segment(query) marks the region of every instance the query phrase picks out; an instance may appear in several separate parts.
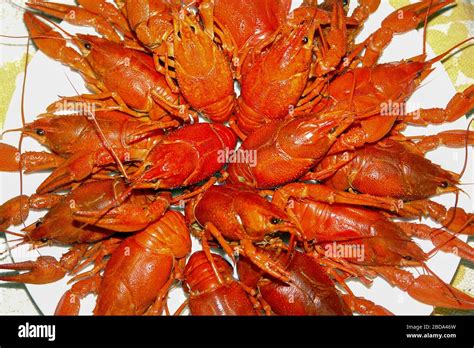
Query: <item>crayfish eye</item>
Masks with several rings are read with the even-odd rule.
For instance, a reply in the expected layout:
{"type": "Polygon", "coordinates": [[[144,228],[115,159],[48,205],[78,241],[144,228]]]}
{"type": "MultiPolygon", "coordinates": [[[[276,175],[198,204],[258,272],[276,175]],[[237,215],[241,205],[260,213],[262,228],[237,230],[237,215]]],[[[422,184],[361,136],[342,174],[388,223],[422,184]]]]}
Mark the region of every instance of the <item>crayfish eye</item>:
{"type": "Polygon", "coordinates": [[[413,259],[414,258],[408,255],[404,256],[403,255],[403,259],[404,259],[408,261],[412,261],[413,259]]]}
{"type": "Polygon", "coordinates": [[[336,132],[337,128],[338,127],[333,127],[329,132],[329,134],[334,134],[336,132]]]}
{"type": "Polygon", "coordinates": [[[152,169],[154,167],[150,164],[145,166],[145,170],[148,171],[152,169]]]}
{"type": "Polygon", "coordinates": [[[45,135],[45,131],[42,129],[36,129],[36,134],[40,136],[44,136],[45,135]]]}
{"type": "Polygon", "coordinates": [[[309,41],[308,37],[305,36],[302,40],[303,44],[307,44],[309,41]]]}
{"type": "Polygon", "coordinates": [[[190,6],[188,9],[188,11],[191,15],[196,16],[199,14],[199,9],[195,6],[190,6]]]}
{"type": "Polygon", "coordinates": [[[348,6],[349,2],[349,0],[343,0],[342,4],[343,2],[343,7],[344,7],[348,6]]]}
{"type": "Polygon", "coordinates": [[[41,226],[42,225],[42,221],[40,220],[39,220],[35,223],[35,227],[37,228],[41,226]]]}
{"type": "Polygon", "coordinates": [[[84,45],[85,49],[90,50],[92,49],[92,45],[88,42],[87,41],[84,45]]]}
{"type": "Polygon", "coordinates": [[[280,224],[283,220],[275,217],[273,217],[272,219],[271,217],[270,223],[274,225],[280,224]]]}
{"type": "Polygon", "coordinates": [[[447,188],[448,188],[449,184],[446,180],[444,183],[443,181],[440,185],[440,187],[444,189],[447,188]]]}

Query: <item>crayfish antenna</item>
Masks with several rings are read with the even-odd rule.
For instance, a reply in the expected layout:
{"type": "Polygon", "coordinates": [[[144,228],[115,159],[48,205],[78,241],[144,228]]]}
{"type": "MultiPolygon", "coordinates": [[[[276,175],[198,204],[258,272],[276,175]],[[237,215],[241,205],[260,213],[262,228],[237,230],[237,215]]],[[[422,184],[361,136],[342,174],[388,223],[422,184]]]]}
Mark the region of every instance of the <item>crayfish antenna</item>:
{"type": "Polygon", "coordinates": [[[19,246],[25,244],[24,239],[25,238],[17,238],[19,239],[15,239],[8,241],[1,242],[0,245],[5,246],[4,249],[2,246],[3,251],[0,252],[0,257],[1,257],[17,247],[17,245],[19,246]],[[11,247],[10,248],[9,242],[14,243],[19,242],[11,247]]]}
{"type": "Polygon", "coordinates": [[[185,309],[188,305],[189,303],[189,299],[186,299],[179,307],[174,313],[173,316],[180,316],[185,309]]]}
{"type": "Polygon", "coordinates": [[[430,14],[433,3],[433,0],[431,0],[426,14],[424,22],[423,37],[423,50],[422,57],[426,57],[427,38],[427,31],[429,15],[430,14]]]}
{"type": "Polygon", "coordinates": [[[12,240],[8,241],[6,241],[2,244],[6,245],[6,249],[1,252],[0,251],[0,256],[2,256],[21,246],[21,245],[28,244],[28,242],[25,237],[28,237],[27,234],[22,234],[6,230],[4,230],[3,233],[8,234],[14,236],[20,237],[21,238],[12,240]],[[20,242],[16,244],[10,247],[11,246],[7,243],[10,242],[20,242]]]}
{"type": "Polygon", "coordinates": [[[16,132],[20,132],[23,131],[23,127],[19,128],[10,129],[6,130],[0,133],[0,140],[3,139],[4,134],[16,132]]]}
{"type": "MultiPolygon", "coordinates": [[[[91,112],[86,116],[91,118],[97,130],[99,136],[105,148],[107,149],[114,159],[120,171],[124,177],[128,180],[129,178],[123,164],[111,145],[104,133],[97,120],[93,112],[91,112]]],[[[67,74],[66,73],[66,77],[68,81],[79,97],[81,95],[80,94],[72,82],[67,74]]]]}
{"type": "MultiPolygon", "coordinates": [[[[445,52],[425,62],[426,66],[431,66],[435,63],[443,60],[455,50],[463,45],[468,42],[474,39],[474,37],[469,37],[471,38],[466,39],[452,47],[445,52]]],[[[425,79],[434,69],[430,69],[426,68],[427,69],[423,72],[422,72],[418,78],[420,81],[425,79]]],[[[413,61],[422,61],[426,58],[426,54],[424,52],[422,55],[414,57],[409,60],[413,61]]],[[[423,86],[421,85],[419,86],[418,86],[416,90],[417,90],[423,86]]],[[[466,45],[463,49],[467,47],[470,47],[466,45]]]]}
{"type": "MultiPolygon", "coordinates": [[[[22,127],[24,128],[26,123],[25,110],[24,111],[26,84],[27,79],[28,65],[29,61],[28,60],[30,45],[30,40],[28,37],[27,43],[26,54],[25,58],[24,73],[22,86],[21,99],[21,115],[22,127]]],[[[22,162],[21,159],[19,164],[20,168],[19,172],[20,180],[20,215],[21,213],[21,208],[22,204],[21,200],[23,196],[23,173],[22,162]]],[[[25,137],[21,133],[19,141],[18,150],[21,157],[22,142],[25,137]]]]}
{"type": "MultiPolygon", "coordinates": [[[[7,248],[4,251],[0,252],[0,256],[2,256],[6,254],[11,252],[12,250],[16,249],[21,246],[29,243],[23,238],[22,241],[16,244],[11,247],[7,244],[7,248]]],[[[6,231],[5,233],[7,233],[6,231]]]]}
{"type": "MultiPolygon", "coordinates": [[[[20,238],[16,239],[10,240],[10,242],[16,242],[24,240],[22,239],[24,238],[20,238]]],[[[8,245],[8,242],[6,241],[4,241],[0,243],[0,245],[8,245]]]]}
{"type": "MultiPolygon", "coordinates": [[[[21,110],[20,108],[22,128],[13,129],[7,130],[1,133],[0,136],[1,138],[5,134],[11,132],[21,131],[24,129],[26,122],[25,111],[24,107],[25,101],[25,95],[26,85],[28,70],[29,56],[30,44],[30,39],[28,36],[26,47],[26,51],[24,67],[24,74],[22,83],[21,98],[21,110]]],[[[17,150],[18,148],[18,167],[20,182],[20,191],[18,209],[18,216],[25,227],[24,220],[26,220],[27,214],[24,218],[23,205],[23,200],[28,198],[23,195],[23,164],[21,160],[21,154],[22,144],[24,137],[21,133],[19,140],[17,150]]],[[[23,244],[27,243],[27,239],[31,237],[27,234],[21,234],[9,231],[3,231],[4,233],[20,237],[23,239],[23,242],[18,244],[2,253],[2,255],[6,252],[11,250],[23,244]]],[[[0,220],[2,220],[1,223],[5,223],[3,216],[0,220]]],[[[11,147],[12,149],[15,147],[11,147]]]]}
{"type": "Polygon", "coordinates": [[[468,125],[466,134],[465,139],[465,145],[464,143],[465,149],[465,159],[463,167],[460,173],[459,174],[459,179],[461,179],[465,173],[465,172],[467,169],[468,160],[469,156],[469,131],[471,127],[474,120],[474,119],[470,121],[468,125]]]}
{"type": "Polygon", "coordinates": [[[4,231],[0,231],[3,233],[19,237],[23,238],[27,235],[25,234],[23,234],[11,231],[5,230],[4,231]]]}
{"type": "MultiPolygon", "coordinates": [[[[457,44],[449,49],[445,52],[427,61],[428,64],[433,64],[444,59],[455,50],[463,45],[468,42],[473,40],[474,38],[474,37],[470,37],[457,44]]],[[[465,48],[468,47],[467,45],[465,48]]]]}

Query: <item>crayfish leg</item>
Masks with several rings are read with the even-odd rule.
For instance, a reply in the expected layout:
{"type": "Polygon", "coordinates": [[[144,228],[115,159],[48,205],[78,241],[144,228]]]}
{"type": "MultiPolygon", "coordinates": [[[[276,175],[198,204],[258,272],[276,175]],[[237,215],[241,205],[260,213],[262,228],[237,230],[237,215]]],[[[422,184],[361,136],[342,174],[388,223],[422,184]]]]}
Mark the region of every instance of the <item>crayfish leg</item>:
{"type": "Polygon", "coordinates": [[[419,139],[419,140],[414,147],[423,154],[433,150],[441,146],[453,148],[461,148],[466,146],[466,145],[470,146],[474,145],[474,131],[458,130],[451,130],[449,131],[445,131],[431,136],[411,137],[408,139],[419,139]]]}
{"type": "Polygon", "coordinates": [[[376,64],[385,47],[387,47],[392,40],[395,34],[401,34],[415,29],[424,21],[426,17],[431,15],[444,8],[455,1],[453,0],[423,0],[423,1],[405,6],[393,12],[383,20],[381,28],[372,34],[363,44],[367,48],[362,60],[363,66],[372,66],[376,64]]]}
{"type": "Polygon", "coordinates": [[[169,206],[169,202],[167,199],[159,198],[157,200],[147,205],[132,203],[123,203],[116,207],[111,207],[108,211],[104,212],[104,210],[90,211],[74,211],[75,219],[78,221],[106,229],[119,232],[135,232],[144,229],[153,222],[158,220],[166,211],[169,206]]]}
{"type": "Polygon", "coordinates": [[[405,115],[401,118],[403,122],[418,125],[440,124],[446,122],[453,122],[465,115],[474,108],[474,85],[471,85],[465,90],[456,94],[444,109],[442,108],[420,109],[409,113],[409,115],[405,115]]]}
{"type": "Polygon", "coordinates": [[[215,225],[209,222],[205,225],[205,230],[209,232],[219,243],[224,250],[226,254],[230,257],[235,265],[236,261],[234,255],[233,250],[222,235],[215,225]]]}
{"type": "Polygon", "coordinates": [[[447,209],[442,205],[433,201],[427,200],[419,200],[407,202],[405,204],[398,212],[402,217],[418,218],[421,216],[427,216],[438,222],[451,232],[469,235],[474,235],[474,214],[465,212],[465,210],[458,207],[454,207],[447,209]]]}
{"type": "Polygon", "coordinates": [[[431,240],[431,241],[436,247],[430,254],[438,250],[452,253],[462,258],[471,262],[474,262],[474,248],[461,240],[454,235],[439,228],[433,228],[427,225],[404,222],[398,222],[397,225],[409,236],[414,236],[423,239],[431,240]]]}
{"type": "Polygon", "coordinates": [[[284,209],[291,198],[308,199],[321,202],[325,202],[330,204],[337,203],[366,206],[378,208],[390,211],[397,211],[402,202],[399,200],[387,197],[378,197],[365,194],[356,194],[348,192],[334,190],[326,186],[318,184],[298,183],[291,183],[277,190],[273,197],[272,203],[278,206],[279,208],[284,209]]]}
{"type": "Polygon", "coordinates": [[[175,276],[174,275],[169,278],[167,282],[159,291],[157,297],[155,301],[148,309],[145,313],[144,315],[151,316],[156,316],[161,315],[162,311],[163,313],[163,308],[166,308],[168,313],[167,304],[167,297],[171,287],[173,284],[175,280],[175,276]]]}
{"type": "Polygon", "coordinates": [[[281,265],[270,257],[257,249],[250,240],[245,239],[240,241],[241,247],[240,253],[248,258],[258,267],[270,275],[286,283],[291,282],[291,274],[284,269],[283,269],[281,265]]]}
{"type": "Polygon", "coordinates": [[[407,292],[410,296],[419,301],[432,306],[451,308],[466,310],[470,310],[474,309],[474,297],[463,292],[445,283],[440,279],[432,275],[422,275],[416,278],[412,273],[395,267],[379,266],[381,267],[371,267],[391,284],[407,292]]]}

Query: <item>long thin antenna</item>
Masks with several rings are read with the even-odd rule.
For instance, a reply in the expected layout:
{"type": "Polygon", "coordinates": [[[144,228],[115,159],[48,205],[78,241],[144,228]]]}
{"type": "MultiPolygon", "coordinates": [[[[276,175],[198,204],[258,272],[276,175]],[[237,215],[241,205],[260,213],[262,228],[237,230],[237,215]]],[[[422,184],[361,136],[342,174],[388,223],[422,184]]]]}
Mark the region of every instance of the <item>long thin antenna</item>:
{"type": "Polygon", "coordinates": [[[428,8],[427,11],[424,22],[423,42],[423,57],[426,57],[427,37],[427,30],[429,15],[430,14],[433,2],[433,0],[431,0],[428,8]]]}
{"type": "MultiPolygon", "coordinates": [[[[120,159],[109,142],[103,131],[100,126],[93,112],[89,112],[88,115],[93,121],[97,129],[99,136],[101,139],[104,145],[116,162],[122,175],[128,180],[129,178],[123,165],[120,159]]],[[[65,75],[68,81],[79,97],[81,95],[80,94],[72,82],[67,74],[65,72],[65,75]]]]}
{"type": "Polygon", "coordinates": [[[465,149],[465,159],[463,167],[460,173],[459,174],[459,179],[461,179],[465,173],[467,167],[469,155],[469,131],[474,120],[473,118],[469,123],[468,125],[466,134],[465,139],[465,145],[464,143],[465,149]]]}
{"type": "MultiPolygon", "coordinates": [[[[25,60],[24,69],[24,73],[22,85],[21,100],[21,116],[22,126],[24,127],[26,123],[25,111],[24,107],[25,103],[26,87],[27,80],[29,59],[30,43],[30,38],[28,38],[26,46],[27,46],[25,60]]],[[[22,148],[22,144],[24,137],[23,133],[21,133],[20,136],[18,148],[19,156],[19,168],[20,190],[20,216],[23,220],[22,210],[23,204],[22,202],[23,198],[23,164],[21,158],[22,148]]],[[[29,242],[33,242],[30,235],[27,233],[26,235],[29,240],[29,242]]],[[[24,220],[23,222],[23,226],[26,227],[24,220]]],[[[40,255],[41,253],[35,249],[40,255]]],[[[23,244],[21,243],[16,246],[23,244]]]]}
{"type": "MultiPolygon", "coordinates": [[[[21,117],[22,127],[24,127],[26,123],[25,111],[24,106],[26,90],[27,75],[28,71],[29,56],[30,42],[30,37],[27,40],[27,46],[25,60],[24,69],[24,73],[22,85],[21,98],[21,117]]],[[[20,217],[23,221],[22,210],[23,188],[23,164],[21,158],[22,148],[23,134],[21,132],[18,146],[19,158],[19,168],[20,190],[20,217]]],[[[26,227],[24,220],[23,222],[24,227],[26,227]]]]}
{"type": "MultiPolygon", "coordinates": [[[[55,36],[41,35],[36,36],[28,35],[17,36],[7,35],[0,34],[1,39],[2,38],[17,39],[22,39],[27,38],[35,40],[36,39],[50,39],[55,40],[53,39],[60,40],[72,41],[70,38],[58,37],[55,36]]],[[[18,46],[20,46],[20,44],[15,45],[18,46]]]]}

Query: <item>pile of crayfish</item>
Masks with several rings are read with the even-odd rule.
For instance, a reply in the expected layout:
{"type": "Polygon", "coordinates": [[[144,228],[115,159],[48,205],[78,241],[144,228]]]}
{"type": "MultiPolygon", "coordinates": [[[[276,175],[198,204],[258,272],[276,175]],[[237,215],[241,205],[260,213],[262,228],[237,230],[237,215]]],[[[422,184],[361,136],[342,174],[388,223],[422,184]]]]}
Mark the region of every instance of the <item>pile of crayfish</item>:
{"type": "Polygon", "coordinates": [[[167,301],[170,290],[181,285],[188,297],[175,314],[180,314],[187,307],[192,315],[391,315],[389,310],[352,292],[347,282],[355,279],[368,286],[379,276],[423,303],[433,306],[474,310],[474,297],[442,281],[425,263],[440,250],[474,261],[474,249],[457,237],[461,234],[474,235],[474,215],[456,206],[448,208],[431,200],[436,194],[458,193],[462,175],[442,168],[424,156],[439,146],[466,148],[474,143],[474,132],[458,129],[429,136],[408,137],[402,133],[410,125],[424,126],[456,121],[474,109],[474,85],[455,95],[445,108],[421,109],[408,115],[382,110],[384,104],[406,102],[434,68],[434,64],[471,42],[470,38],[437,57],[428,60],[426,52],[406,60],[381,64],[379,58],[394,36],[422,27],[425,31],[430,16],[455,4],[455,0],[423,0],[394,11],[365,41],[355,42],[366,20],[377,10],[381,0],[360,0],[352,12],[345,0],[306,0],[292,11],[291,0],[116,0],[114,4],[101,0],[77,0],[78,6],[33,0],[23,17],[31,38],[41,52],[81,73],[91,93],[65,97],[50,105],[34,122],[23,124],[21,136],[34,138],[51,151],[20,153],[16,147],[1,143],[0,171],[25,172],[52,171],[33,196],[18,195],[0,206],[0,230],[20,236],[20,244],[70,246],[60,259],[43,255],[35,260],[0,265],[0,269],[21,272],[1,275],[0,280],[36,284],[52,283],[70,275],[72,284],[57,304],[56,315],[74,315],[80,312],[81,298],[96,293],[95,315],[170,315],[167,301]],[[77,26],[93,26],[98,35],[70,34],[50,19],[54,17],[77,26]],[[45,216],[19,233],[8,231],[11,226],[23,224],[31,209],[48,209],[45,216]],[[95,111],[64,116],[58,112],[65,103],[89,103],[95,111]],[[430,240],[435,248],[429,253],[421,249],[413,238],[430,240]],[[346,251],[363,250],[363,255],[327,252],[336,245],[346,251]],[[201,250],[191,254],[192,235],[200,241],[201,250]],[[421,224],[421,217],[432,219],[439,227],[421,224]]]}

